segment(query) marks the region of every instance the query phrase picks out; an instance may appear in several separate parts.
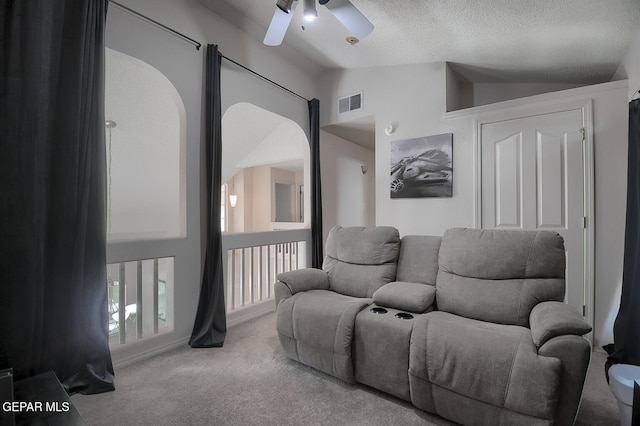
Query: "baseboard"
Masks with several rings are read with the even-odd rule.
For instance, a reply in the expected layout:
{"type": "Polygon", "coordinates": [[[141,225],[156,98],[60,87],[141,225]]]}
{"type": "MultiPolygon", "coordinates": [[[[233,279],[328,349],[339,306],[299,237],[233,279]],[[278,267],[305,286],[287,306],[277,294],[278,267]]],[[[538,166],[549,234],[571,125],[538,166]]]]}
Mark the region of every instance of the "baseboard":
{"type": "Polygon", "coordinates": [[[253,319],[274,311],[276,309],[274,300],[267,300],[241,309],[236,311],[228,312],[227,315],[227,327],[233,327],[253,319]]]}
{"type": "MultiPolygon", "coordinates": [[[[128,353],[120,352],[115,352],[112,356],[114,369],[122,368],[137,362],[142,361],[159,354],[187,345],[191,336],[184,336],[184,337],[171,341],[161,345],[153,346],[141,351],[128,353]]],[[[267,300],[238,310],[227,313],[227,328],[231,328],[271,312],[275,311],[275,302],[272,300],[267,300]]]]}
{"type": "Polygon", "coordinates": [[[190,336],[186,336],[162,345],[154,346],[146,350],[129,354],[122,354],[115,353],[113,356],[113,365],[115,370],[149,358],[179,347],[187,345],[190,338],[190,336]]]}

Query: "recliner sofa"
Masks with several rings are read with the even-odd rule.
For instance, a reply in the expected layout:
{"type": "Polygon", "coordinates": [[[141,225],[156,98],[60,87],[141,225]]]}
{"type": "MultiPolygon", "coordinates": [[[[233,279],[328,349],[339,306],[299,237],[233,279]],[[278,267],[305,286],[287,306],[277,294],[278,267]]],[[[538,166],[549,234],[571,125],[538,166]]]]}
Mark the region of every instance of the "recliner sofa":
{"type": "Polygon", "coordinates": [[[563,303],[565,288],[565,252],[562,237],[555,232],[463,229],[448,229],[442,237],[409,235],[401,239],[396,228],[335,227],[329,233],[322,270],[309,268],[280,274],[275,285],[278,337],[287,356],[347,382],[364,384],[413,403],[416,407],[462,424],[511,425],[563,425],[574,423],[592,350],[584,335],[592,330],[576,310],[563,303]]]}

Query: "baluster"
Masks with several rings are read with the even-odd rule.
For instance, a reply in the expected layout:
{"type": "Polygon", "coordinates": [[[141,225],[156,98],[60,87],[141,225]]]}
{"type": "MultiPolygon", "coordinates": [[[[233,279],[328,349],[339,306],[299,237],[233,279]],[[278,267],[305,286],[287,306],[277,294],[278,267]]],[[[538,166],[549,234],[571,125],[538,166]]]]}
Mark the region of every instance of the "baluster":
{"type": "Polygon", "coordinates": [[[118,307],[118,320],[119,336],[120,344],[126,344],[126,274],[125,263],[123,262],[119,264],[118,307]]]}
{"type": "Polygon", "coordinates": [[[249,284],[251,305],[255,302],[255,288],[254,265],[254,247],[250,247],[249,250],[249,262],[250,260],[249,267],[249,276],[250,282],[249,284]]]}
{"type": "Polygon", "coordinates": [[[231,252],[231,286],[231,309],[235,309],[236,307],[236,300],[235,302],[236,296],[236,292],[235,277],[236,273],[235,268],[235,249],[232,249],[231,252]]]}
{"type": "Polygon", "coordinates": [[[143,298],[142,291],[143,293],[142,266],[142,261],[138,259],[137,264],[136,293],[136,315],[137,337],[140,340],[143,336],[143,298]]]}
{"type": "Polygon", "coordinates": [[[276,278],[279,272],[278,269],[278,257],[279,245],[277,244],[275,245],[274,246],[274,260],[275,276],[276,278]]]}
{"type": "Polygon", "coordinates": [[[264,284],[263,267],[263,246],[259,246],[259,300],[262,301],[263,299],[263,288],[264,284]]]}
{"type": "Polygon", "coordinates": [[[153,260],[153,333],[156,334],[158,333],[158,323],[159,301],[159,297],[158,293],[159,289],[159,262],[157,258],[153,260]]]}
{"type": "Polygon", "coordinates": [[[268,286],[267,289],[268,297],[270,297],[271,286],[270,283],[272,282],[271,273],[271,245],[267,245],[267,282],[268,286]]]}
{"type": "Polygon", "coordinates": [[[241,302],[241,306],[244,307],[246,298],[245,285],[245,249],[243,248],[241,249],[240,250],[241,261],[240,280],[240,288],[241,302]]]}

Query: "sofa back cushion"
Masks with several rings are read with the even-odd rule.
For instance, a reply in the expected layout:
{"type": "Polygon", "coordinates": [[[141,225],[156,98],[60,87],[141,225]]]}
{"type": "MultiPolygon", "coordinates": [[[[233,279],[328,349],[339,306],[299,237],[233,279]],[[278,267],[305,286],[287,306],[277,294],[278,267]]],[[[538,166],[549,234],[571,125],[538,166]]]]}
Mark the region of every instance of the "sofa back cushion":
{"type": "Polygon", "coordinates": [[[466,317],[496,323],[529,326],[529,315],[535,305],[544,301],[563,301],[565,291],[565,252],[563,240],[559,234],[549,231],[523,231],[467,229],[457,228],[445,231],[439,253],[439,267],[436,298],[437,309],[466,317]]]}
{"type": "Polygon", "coordinates": [[[329,286],[331,290],[345,295],[357,297],[372,297],[373,293],[384,284],[395,280],[400,243],[398,230],[392,227],[344,227],[336,226],[329,233],[326,245],[326,254],[323,264],[323,268],[329,276],[329,286]]]}
{"type": "Polygon", "coordinates": [[[438,269],[438,257],[442,238],[438,236],[407,235],[402,237],[398,262],[398,267],[396,280],[406,282],[421,283],[435,286],[438,269]]]}

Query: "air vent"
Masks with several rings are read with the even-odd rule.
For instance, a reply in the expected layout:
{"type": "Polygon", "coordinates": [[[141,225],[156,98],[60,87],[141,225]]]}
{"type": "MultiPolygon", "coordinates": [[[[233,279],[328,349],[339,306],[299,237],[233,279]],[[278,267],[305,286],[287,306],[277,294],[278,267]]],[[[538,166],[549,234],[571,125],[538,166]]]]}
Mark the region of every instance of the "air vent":
{"type": "Polygon", "coordinates": [[[339,114],[341,114],[352,111],[359,110],[363,110],[362,101],[362,92],[348,96],[343,97],[338,99],[339,114]]]}

